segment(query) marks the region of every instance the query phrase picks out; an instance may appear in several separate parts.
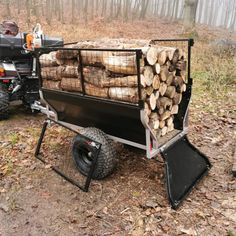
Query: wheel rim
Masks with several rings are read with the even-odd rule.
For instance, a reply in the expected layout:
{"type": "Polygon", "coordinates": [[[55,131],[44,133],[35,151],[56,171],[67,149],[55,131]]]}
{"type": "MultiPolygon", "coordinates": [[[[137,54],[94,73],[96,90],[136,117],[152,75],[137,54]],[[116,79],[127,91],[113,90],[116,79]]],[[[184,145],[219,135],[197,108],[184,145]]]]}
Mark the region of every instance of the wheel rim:
{"type": "Polygon", "coordinates": [[[88,148],[84,147],[77,147],[76,150],[78,154],[78,159],[75,161],[78,163],[80,161],[84,163],[85,165],[90,166],[91,166],[93,159],[92,153],[91,152],[88,148]]]}

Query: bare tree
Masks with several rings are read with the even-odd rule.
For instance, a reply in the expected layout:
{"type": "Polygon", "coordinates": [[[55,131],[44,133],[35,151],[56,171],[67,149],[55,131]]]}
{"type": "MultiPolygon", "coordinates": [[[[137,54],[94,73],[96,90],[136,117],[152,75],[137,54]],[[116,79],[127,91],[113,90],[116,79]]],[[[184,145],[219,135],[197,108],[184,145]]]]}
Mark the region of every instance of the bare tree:
{"type": "Polygon", "coordinates": [[[6,0],[5,2],[6,6],[6,16],[10,18],[11,17],[10,4],[10,0],[6,0]]]}
{"type": "MultiPolygon", "coordinates": [[[[51,9],[51,0],[46,0],[46,7],[45,5],[46,11],[46,20],[49,25],[51,24],[51,19],[52,15],[51,17],[51,11],[50,13],[51,9]]],[[[26,0],[28,1],[30,0],[26,0]]]]}
{"type": "Polygon", "coordinates": [[[186,31],[193,30],[193,29],[195,25],[196,12],[198,3],[198,0],[185,0],[184,5],[184,17],[183,22],[185,30],[186,31]]]}
{"type": "Polygon", "coordinates": [[[149,0],[142,0],[141,8],[140,13],[139,19],[144,19],[146,15],[147,10],[149,2],[149,0]]]}

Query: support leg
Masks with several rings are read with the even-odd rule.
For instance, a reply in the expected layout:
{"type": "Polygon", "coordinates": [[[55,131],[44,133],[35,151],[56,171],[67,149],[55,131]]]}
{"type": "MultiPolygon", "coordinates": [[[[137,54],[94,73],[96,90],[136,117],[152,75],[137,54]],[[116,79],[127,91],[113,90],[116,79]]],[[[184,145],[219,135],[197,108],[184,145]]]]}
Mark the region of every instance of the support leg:
{"type": "Polygon", "coordinates": [[[38,141],[35,153],[35,157],[37,157],[39,155],[42,142],[48,125],[48,120],[45,120],[43,125],[41,133],[38,141]]]}

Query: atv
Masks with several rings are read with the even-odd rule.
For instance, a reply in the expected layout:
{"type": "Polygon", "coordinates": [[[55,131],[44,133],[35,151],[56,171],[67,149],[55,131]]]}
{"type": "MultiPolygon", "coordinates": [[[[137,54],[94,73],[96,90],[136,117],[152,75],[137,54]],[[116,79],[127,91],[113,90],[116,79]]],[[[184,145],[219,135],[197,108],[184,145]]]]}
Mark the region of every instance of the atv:
{"type": "Polygon", "coordinates": [[[39,93],[39,80],[37,74],[37,69],[36,60],[34,52],[35,48],[55,46],[63,46],[63,39],[61,38],[49,37],[44,35],[39,24],[33,29],[33,33],[24,33],[18,32],[18,27],[15,22],[5,21],[0,26],[0,120],[9,118],[9,106],[11,101],[21,100],[24,106],[34,111],[33,104],[40,98],[39,93]]]}

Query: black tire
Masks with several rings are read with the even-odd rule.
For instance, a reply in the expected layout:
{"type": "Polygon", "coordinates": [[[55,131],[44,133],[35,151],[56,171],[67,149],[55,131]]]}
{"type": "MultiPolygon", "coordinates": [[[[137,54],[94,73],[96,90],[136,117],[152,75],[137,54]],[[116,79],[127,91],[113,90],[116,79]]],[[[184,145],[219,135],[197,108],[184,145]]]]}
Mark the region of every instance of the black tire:
{"type": "Polygon", "coordinates": [[[9,118],[9,95],[5,88],[1,85],[0,86],[0,120],[7,119],[9,118]]]}
{"type": "MultiPolygon", "coordinates": [[[[116,165],[117,161],[117,153],[113,143],[105,133],[98,129],[94,128],[85,128],[80,133],[85,136],[89,138],[102,144],[100,153],[99,154],[93,175],[92,176],[93,179],[102,179],[106,177],[112,173],[116,165]]],[[[76,166],[81,173],[86,176],[88,175],[93,158],[91,154],[91,148],[89,144],[85,143],[81,136],[76,135],[73,141],[72,150],[72,155],[76,166]]]]}

